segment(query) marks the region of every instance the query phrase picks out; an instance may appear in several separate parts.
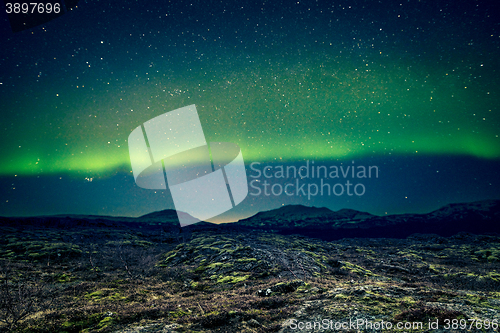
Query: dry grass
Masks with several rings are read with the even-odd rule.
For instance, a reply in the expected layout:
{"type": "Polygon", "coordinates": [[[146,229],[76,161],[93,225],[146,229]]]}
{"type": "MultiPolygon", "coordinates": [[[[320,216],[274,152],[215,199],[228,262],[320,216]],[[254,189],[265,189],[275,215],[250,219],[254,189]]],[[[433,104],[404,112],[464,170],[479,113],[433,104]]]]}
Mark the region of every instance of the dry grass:
{"type": "Polygon", "coordinates": [[[497,276],[499,262],[479,261],[473,256],[484,248],[497,248],[500,242],[457,241],[450,238],[438,247],[413,240],[344,240],[336,242],[326,242],[294,236],[221,234],[202,232],[193,234],[191,242],[182,243],[150,242],[146,233],[122,233],[111,231],[93,236],[87,231],[47,230],[43,233],[10,230],[0,250],[11,259],[2,261],[3,266],[8,264],[15,274],[3,275],[12,284],[27,278],[35,279],[44,290],[58,289],[49,309],[37,304],[28,316],[19,320],[17,327],[9,330],[20,332],[116,332],[129,327],[151,323],[178,324],[180,332],[267,332],[278,331],[284,321],[299,314],[312,317],[327,313],[332,318],[351,316],[355,313],[364,313],[387,319],[412,321],[430,318],[469,318],[468,310],[452,310],[434,304],[453,304],[457,298],[476,312],[486,308],[498,312],[500,280],[497,276]],[[57,243],[61,256],[40,250],[53,248],[52,243],[57,243]],[[41,245],[30,251],[29,243],[38,240],[41,245]],[[298,277],[303,283],[291,284],[298,277]],[[29,255],[36,250],[37,256],[29,255]],[[316,306],[304,307],[306,303],[316,306]],[[66,239],[62,246],[60,239],[66,239]]]}

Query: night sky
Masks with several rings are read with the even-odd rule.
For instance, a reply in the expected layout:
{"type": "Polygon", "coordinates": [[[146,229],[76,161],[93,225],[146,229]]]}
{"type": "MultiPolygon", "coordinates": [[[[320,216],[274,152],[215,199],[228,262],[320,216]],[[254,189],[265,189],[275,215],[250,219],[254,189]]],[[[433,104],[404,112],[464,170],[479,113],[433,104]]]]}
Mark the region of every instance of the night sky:
{"type": "MultiPolygon", "coordinates": [[[[137,216],[174,206],[169,192],[141,189],[135,185],[131,169],[127,139],[132,130],[153,117],[195,103],[207,142],[233,142],[240,146],[247,168],[248,181],[266,181],[250,168],[252,161],[261,163],[258,168],[282,166],[304,166],[307,162],[327,166],[378,166],[378,177],[350,180],[364,185],[364,195],[249,195],[238,207],[213,221],[233,220],[287,204],[302,204],[333,209],[351,208],[378,214],[429,212],[448,203],[500,198],[500,16],[492,1],[221,1],[80,1],[77,8],[44,25],[12,34],[5,12],[0,15],[0,216],[22,216],[56,214],[83,214],[137,216]]],[[[272,179],[268,182],[282,186],[297,179],[272,179]]],[[[316,178],[299,181],[320,184],[316,178]]],[[[333,185],[346,179],[327,179],[333,185]]]]}

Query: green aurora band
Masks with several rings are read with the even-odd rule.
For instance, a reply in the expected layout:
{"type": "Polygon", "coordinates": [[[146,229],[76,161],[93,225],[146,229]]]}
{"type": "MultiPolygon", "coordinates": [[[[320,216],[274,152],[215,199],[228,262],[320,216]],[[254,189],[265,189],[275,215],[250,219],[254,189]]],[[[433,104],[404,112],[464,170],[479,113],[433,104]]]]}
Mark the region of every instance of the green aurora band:
{"type": "Polygon", "coordinates": [[[208,142],[225,141],[237,143],[241,148],[245,162],[278,160],[291,162],[307,159],[335,160],[385,155],[461,155],[487,159],[500,159],[499,79],[490,73],[492,63],[465,62],[461,60],[436,69],[436,64],[424,66],[401,61],[393,63],[388,55],[379,54],[368,61],[340,56],[325,56],[317,60],[272,62],[261,56],[251,63],[227,69],[220,66],[210,70],[200,64],[190,75],[174,75],[159,67],[152,73],[131,77],[118,73],[106,80],[81,80],[76,84],[55,84],[27,100],[13,94],[10,101],[4,101],[2,106],[20,110],[35,110],[38,117],[14,120],[1,145],[4,158],[0,166],[0,175],[51,175],[58,174],[102,176],[130,170],[127,139],[132,129],[157,115],[195,103],[208,142]]]}

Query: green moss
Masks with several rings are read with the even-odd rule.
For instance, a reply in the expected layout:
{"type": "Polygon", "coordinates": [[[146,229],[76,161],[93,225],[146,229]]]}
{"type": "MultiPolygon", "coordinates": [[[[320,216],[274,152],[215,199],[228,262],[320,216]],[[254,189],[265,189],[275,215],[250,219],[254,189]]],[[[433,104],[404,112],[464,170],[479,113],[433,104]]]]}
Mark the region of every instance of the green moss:
{"type": "Polygon", "coordinates": [[[103,316],[103,314],[99,313],[90,315],[86,318],[72,321],[66,321],[61,324],[61,329],[66,329],[70,331],[74,331],[78,330],[80,332],[84,332],[98,324],[103,316]]]}
{"type": "Polygon", "coordinates": [[[224,247],[231,246],[231,244],[229,242],[221,240],[222,241],[217,241],[211,244],[210,246],[215,247],[215,246],[224,244],[223,248],[224,247]]]}
{"type": "Polygon", "coordinates": [[[190,314],[191,313],[181,310],[177,310],[179,311],[173,311],[169,312],[169,316],[175,318],[179,318],[190,314]]]}
{"type": "Polygon", "coordinates": [[[432,264],[430,265],[429,265],[428,269],[433,272],[438,274],[442,272],[443,268],[438,265],[434,265],[432,264]]]}
{"type": "Polygon", "coordinates": [[[246,275],[242,276],[230,276],[220,277],[217,279],[217,283],[228,283],[232,284],[245,281],[251,276],[249,275],[246,275]]]}
{"type": "Polygon", "coordinates": [[[203,265],[201,265],[199,266],[192,271],[194,272],[204,272],[206,270],[207,266],[203,265]]]}
{"type": "Polygon", "coordinates": [[[99,299],[103,297],[101,296],[105,295],[105,292],[103,290],[99,290],[97,291],[85,294],[84,297],[88,299],[99,299]]]}
{"type": "Polygon", "coordinates": [[[5,250],[11,253],[15,253],[22,256],[26,256],[32,260],[40,260],[44,258],[50,257],[63,256],[75,256],[81,254],[82,252],[79,246],[65,243],[45,241],[39,241],[30,240],[28,241],[22,241],[11,243],[7,245],[5,250]]]}
{"type": "Polygon", "coordinates": [[[72,279],[73,278],[69,275],[65,273],[59,273],[61,274],[56,274],[54,277],[55,280],[60,283],[66,283],[71,281],[72,279]]]}
{"type": "Polygon", "coordinates": [[[320,267],[321,269],[326,271],[327,269],[328,271],[328,267],[324,264],[321,262],[317,262],[317,263],[320,267]]]}
{"type": "Polygon", "coordinates": [[[302,250],[302,252],[311,256],[315,258],[321,258],[321,256],[313,252],[304,250],[303,252],[302,250]]]}
{"type": "Polygon", "coordinates": [[[203,272],[208,269],[213,269],[218,267],[220,268],[224,268],[231,267],[234,265],[231,263],[225,263],[219,262],[215,262],[208,265],[201,265],[197,267],[192,271],[195,272],[199,272],[197,273],[203,272]]]}
{"type": "Polygon", "coordinates": [[[248,250],[252,250],[252,248],[248,246],[239,246],[234,249],[222,249],[224,250],[220,252],[223,253],[229,253],[229,254],[233,253],[240,252],[248,250]]]}
{"type": "Polygon", "coordinates": [[[474,252],[475,257],[477,257],[479,261],[497,262],[499,261],[500,253],[500,248],[492,247],[490,247],[490,248],[477,251],[474,252]]]}
{"type": "Polygon", "coordinates": [[[240,258],[242,259],[237,259],[236,262],[241,262],[239,263],[246,262],[255,262],[258,260],[255,258],[240,258]]]}
{"type": "Polygon", "coordinates": [[[342,293],[335,295],[334,299],[341,300],[348,300],[350,297],[344,294],[340,294],[342,293]]]}
{"type": "Polygon", "coordinates": [[[488,272],[490,273],[484,275],[480,275],[472,273],[468,273],[466,276],[469,278],[475,279],[476,281],[481,282],[500,282],[500,273],[499,273],[495,271],[491,272],[488,272]]]}
{"type": "Polygon", "coordinates": [[[122,285],[127,283],[127,281],[123,279],[116,279],[111,282],[111,283],[116,286],[122,285]]]}
{"type": "Polygon", "coordinates": [[[500,282],[500,274],[496,272],[489,272],[488,274],[481,276],[478,277],[478,279],[483,280],[483,279],[485,280],[489,279],[492,280],[496,282],[500,282]]]}
{"type": "MultiPolygon", "coordinates": [[[[418,302],[412,297],[410,296],[406,296],[398,300],[401,304],[410,305],[412,305],[418,302]]],[[[394,302],[397,301],[393,298],[384,297],[384,300],[387,302],[394,302]]]]}
{"type": "Polygon", "coordinates": [[[121,240],[119,241],[108,241],[107,240],[106,245],[115,246],[123,246],[132,245],[133,243],[129,240],[121,240]]]}
{"type": "Polygon", "coordinates": [[[155,245],[151,242],[142,240],[136,240],[133,245],[136,246],[145,247],[149,247],[153,245],[155,245]]]}
{"type": "Polygon", "coordinates": [[[310,288],[311,290],[311,284],[307,283],[304,283],[304,285],[299,286],[296,291],[299,292],[304,292],[309,290],[310,288]]]}
{"type": "Polygon", "coordinates": [[[111,317],[113,316],[108,316],[101,320],[97,325],[99,329],[100,330],[104,330],[102,329],[108,328],[112,326],[117,322],[117,318],[111,317]]]}
{"type": "Polygon", "coordinates": [[[361,248],[356,248],[355,251],[359,253],[363,253],[369,255],[367,254],[374,255],[376,254],[373,250],[361,248]]]}
{"type": "Polygon", "coordinates": [[[2,251],[0,254],[0,258],[10,259],[11,258],[15,257],[15,253],[12,251],[10,250],[6,250],[8,251],[2,251]]]}
{"type": "Polygon", "coordinates": [[[109,288],[111,289],[104,289],[98,290],[94,292],[85,294],[84,297],[89,300],[93,302],[112,301],[118,301],[126,299],[126,297],[117,292],[116,293],[114,288],[109,288]]]}
{"type": "Polygon", "coordinates": [[[165,263],[168,263],[169,262],[177,256],[178,252],[179,251],[172,250],[174,251],[171,251],[166,254],[166,258],[164,259],[165,263]]]}
{"type": "Polygon", "coordinates": [[[470,304],[482,307],[491,308],[491,304],[488,302],[486,298],[478,295],[470,294],[466,294],[466,301],[470,304]]]}
{"type": "Polygon", "coordinates": [[[380,305],[380,301],[375,298],[376,297],[365,296],[357,300],[357,303],[372,307],[374,307],[380,305]]]}
{"type": "Polygon", "coordinates": [[[492,262],[496,262],[500,261],[498,257],[493,255],[491,255],[487,257],[487,261],[491,263],[492,262]]]}
{"type": "Polygon", "coordinates": [[[220,253],[224,252],[224,250],[217,247],[209,246],[202,246],[198,249],[202,252],[205,253],[209,253],[213,252],[217,253],[221,254],[220,253]]]}
{"type": "Polygon", "coordinates": [[[353,264],[349,262],[343,262],[343,266],[340,269],[347,270],[352,273],[355,273],[361,276],[370,276],[374,274],[371,271],[364,268],[360,266],[353,264]]]}
{"type": "Polygon", "coordinates": [[[219,267],[222,268],[232,267],[234,265],[231,263],[227,263],[215,262],[217,263],[213,263],[206,266],[206,269],[210,269],[219,267]]]}

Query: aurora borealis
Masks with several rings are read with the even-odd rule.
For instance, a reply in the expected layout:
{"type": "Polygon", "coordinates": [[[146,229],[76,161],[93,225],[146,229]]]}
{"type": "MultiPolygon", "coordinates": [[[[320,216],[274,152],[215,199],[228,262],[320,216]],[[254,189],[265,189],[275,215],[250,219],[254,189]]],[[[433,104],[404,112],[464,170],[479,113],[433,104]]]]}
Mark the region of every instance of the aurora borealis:
{"type": "Polygon", "coordinates": [[[500,198],[500,123],[499,96],[500,20],[493,5],[485,1],[402,1],[371,2],[281,1],[197,1],[187,2],[83,1],[78,8],[42,26],[14,34],[9,32],[8,21],[2,16],[0,60],[1,159],[0,168],[0,215],[25,215],[69,213],[135,216],[170,207],[167,193],[154,193],[134,187],[126,141],[131,131],[146,120],[171,110],[195,103],[207,141],[238,143],[246,162],[301,164],[308,160],[379,165],[380,176],[361,198],[274,199],[248,198],[238,210],[241,216],[286,204],[300,203],[331,208],[353,208],[378,214],[427,211],[451,202],[500,198]]]}

